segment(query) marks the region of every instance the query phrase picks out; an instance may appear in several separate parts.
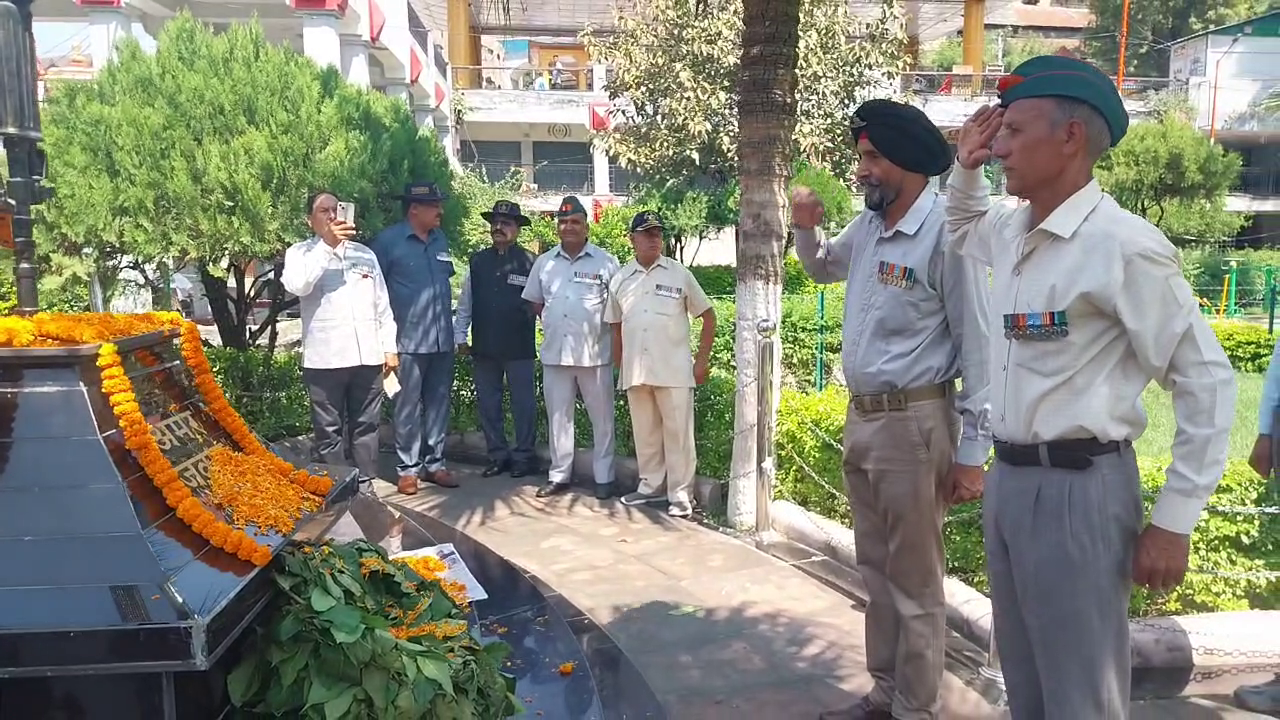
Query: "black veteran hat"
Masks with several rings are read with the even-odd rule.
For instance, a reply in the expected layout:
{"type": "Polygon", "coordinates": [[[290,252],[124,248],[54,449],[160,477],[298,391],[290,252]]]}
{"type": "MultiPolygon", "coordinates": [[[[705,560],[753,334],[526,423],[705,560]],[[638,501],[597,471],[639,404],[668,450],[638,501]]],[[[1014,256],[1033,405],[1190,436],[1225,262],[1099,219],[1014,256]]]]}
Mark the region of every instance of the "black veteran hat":
{"type": "Polygon", "coordinates": [[[441,202],[449,197],[442,193],[436,183],[430,182],[414,182],[406,185],[403,192],[397,199],[407,202],[441,202]]]}
{"type": "Polygon", "coordinates": [[[932,177],[940,175],[950,168],[953,158],[951,149],[941,132],[921,109],[907,104],[881,99],[874,99],[865,102],[857,108],[850,121],[855,143],[864,137],[889,161],[905,171],[932,177]]]}
{"type": "Polygon", "coordinates": [[[651,228],[664,229],[664,225],[660,215],[656,212],[652,211],[642,211],[634,216],[630,224],[630,232],[640,232],[651,228]]]}
{"type": "Polygon", "coordinates": [[[1012,73],[1000,79],[997,86],[1001,105],[1007,107],[1018,100],[1037,97],[1060,97],[1078,100],[1097,110],[1107,124],[1111,138],[1111,147],[1116,146],[1128,131],[1129,117],[1113,81],[1097,67],[1087,62],[1069,57],[1053,55],[1032,57],[1017,66],[1012,73]]]}
{"type": "Polygon", "coordinates": [[[587,218],[588,214],[581,202],[576,196],[567,196],[562,199],[557,212],[557,217],[561,218],[579,214],[587,218]]]}
{"type": "Polygon", "coordinates": [[[482,212],[481,217],[487,222],[492,222],[496,216],[503,216],[513,218],[519,227],[527,227],[531,225],[531,219],[522,214],[521,206],[511,201],[505,200],[499,200],[494,205],[491,211],[482,212]]]}

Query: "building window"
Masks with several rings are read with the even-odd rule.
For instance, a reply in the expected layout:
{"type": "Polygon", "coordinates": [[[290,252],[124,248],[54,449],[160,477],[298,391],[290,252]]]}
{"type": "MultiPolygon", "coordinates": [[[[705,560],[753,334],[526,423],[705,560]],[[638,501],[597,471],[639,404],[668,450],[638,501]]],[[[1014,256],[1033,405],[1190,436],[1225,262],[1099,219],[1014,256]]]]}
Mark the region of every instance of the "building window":
{"type": "Polygon", "coordinates": [[[615,158],[609,157],[609,188],[611,193],[615,195],[633,195],[634,187],[640,183],[642,179],[639,175],[620,164],[615,158]]]}
{"type": "Polygon", "coordinates": [[[566,194],[593,194],[594,189],[592,179],[592,152],[589,144],[577,142],[557,142],[533,141],[534,182],[538,187],[539,192],[556,192],[566,194]]]}
{"type": "Polygon", "coordinates": [[[520,141],[469,141],[465,140],[461,143],[460,160],[468,168],[480,171],[489,183],[500,183],[510,176],[513,170],[520,170],[522,165],[520,141]]]}

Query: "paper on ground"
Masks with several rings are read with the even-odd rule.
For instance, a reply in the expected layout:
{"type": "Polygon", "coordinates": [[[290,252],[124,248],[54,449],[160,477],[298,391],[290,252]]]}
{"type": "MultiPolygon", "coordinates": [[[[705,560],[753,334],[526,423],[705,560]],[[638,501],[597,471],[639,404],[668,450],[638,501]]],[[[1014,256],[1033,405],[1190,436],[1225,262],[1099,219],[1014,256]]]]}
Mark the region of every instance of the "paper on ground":
{"type": "Polygon", "coordinates": [[[395,372],[390,372],[384,375],[383,384],[384,392],[388,398],[393,398],[400,391],[401,387],[395,372]]]}
{"type": "Polygon", "coordinates": [[[465,587],[468,602],[473,602],[488,599],[487,593],[470,571],[451,543],[447,543],[431,547],[397,553],[389,557],[394,560],[431,555],[442,561],[447,566],[443,578],[459,583],[465,587]]]}

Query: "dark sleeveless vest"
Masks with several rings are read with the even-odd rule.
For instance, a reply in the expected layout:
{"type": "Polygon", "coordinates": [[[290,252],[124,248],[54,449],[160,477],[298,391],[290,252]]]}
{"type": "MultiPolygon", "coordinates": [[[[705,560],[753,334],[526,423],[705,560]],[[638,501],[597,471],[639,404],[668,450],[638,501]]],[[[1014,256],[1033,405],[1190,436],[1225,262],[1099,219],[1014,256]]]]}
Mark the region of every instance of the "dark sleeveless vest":
{"type": "Polygon", "coordinates": [[[536,358],[535,337],[535,319],[529,309],[528,303],[521,298],[535,259],[531,253],[513,244],[502,256],[492,247],[471,254],[469,265],[469,279],[472,303],[472,352],[475,357],[499,360],[522,360],[536,358]]]}

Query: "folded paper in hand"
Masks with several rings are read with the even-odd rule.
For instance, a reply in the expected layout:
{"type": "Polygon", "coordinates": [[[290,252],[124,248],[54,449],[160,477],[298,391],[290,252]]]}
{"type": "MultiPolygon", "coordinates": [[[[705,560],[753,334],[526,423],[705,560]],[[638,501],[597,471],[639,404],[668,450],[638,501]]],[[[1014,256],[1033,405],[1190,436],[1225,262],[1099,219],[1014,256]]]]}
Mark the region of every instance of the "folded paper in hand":
{"type": "Polygon", "coordinates": [[[401,387],[395,372],[391,371],[384,375],[383,384],[384,392],[388,398],[393,398],[400,391],[401,387]]]}

